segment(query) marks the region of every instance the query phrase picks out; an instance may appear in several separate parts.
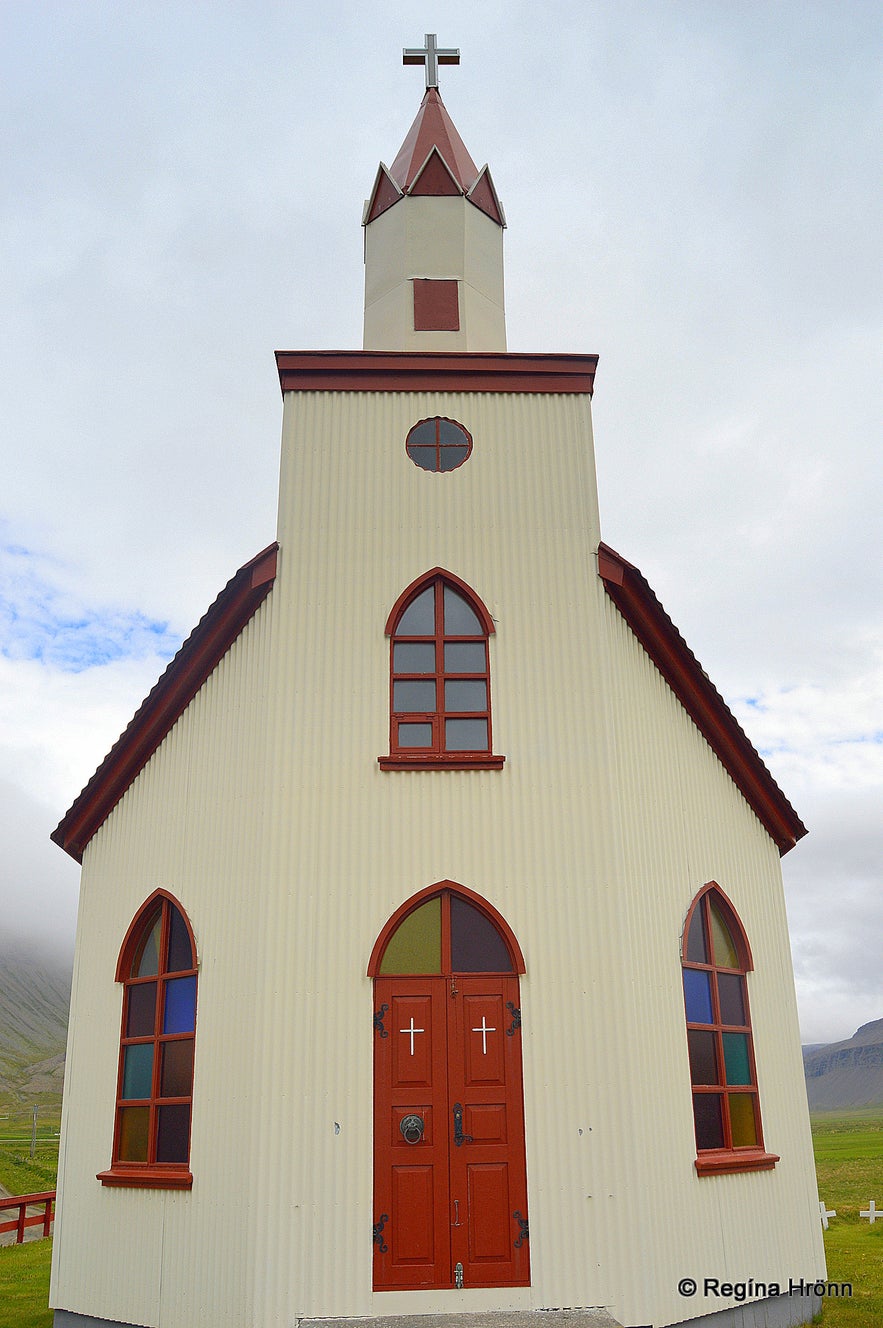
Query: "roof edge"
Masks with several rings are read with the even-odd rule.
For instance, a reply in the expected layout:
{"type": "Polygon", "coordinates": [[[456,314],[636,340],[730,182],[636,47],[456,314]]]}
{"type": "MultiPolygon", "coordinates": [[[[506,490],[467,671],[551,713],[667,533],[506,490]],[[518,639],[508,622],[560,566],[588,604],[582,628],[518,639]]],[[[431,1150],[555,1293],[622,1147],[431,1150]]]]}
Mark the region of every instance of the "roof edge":
{"type": "Polygon", "coordinates": [[[483,352],[340,350],[336,351],[276,351],[281,391],[448,391],[534,393],[571,393],[592,395],[598,355],[483,352]]]}
{"type": "Polygon", "coordinates": [[[79,862],[89,842],[145,765],[270,591],[276,576],[278,544],[274,542],[241,567],[226,585],[173,658],[124,731],[49,838],[79,862]]]}
{"type": "Polygon", "coordinates": [[[607,592],[650,657],[727,770],[779,849],[781,856],[790,850],[808,831],[770,773],[762,759],[638,569],[602,541],[598,550],[598,571],[607,592]]]}

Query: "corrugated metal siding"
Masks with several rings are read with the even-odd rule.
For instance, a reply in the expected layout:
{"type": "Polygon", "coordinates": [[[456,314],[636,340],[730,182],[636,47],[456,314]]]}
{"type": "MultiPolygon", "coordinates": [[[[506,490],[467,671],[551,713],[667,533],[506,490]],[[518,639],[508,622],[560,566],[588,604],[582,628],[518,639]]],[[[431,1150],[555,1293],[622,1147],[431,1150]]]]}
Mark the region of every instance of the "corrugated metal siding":
{"type": "Polygon", "coordinates": [[[290,1324],[294,1318],[501,1305],[609,1305],[627,1322],[709,1311],[676,1295],[677,1280],[696,1269],[821,1268],[817,1221],[797,1215],[814,1196],[806,1120],[794,1121],[792,1098],[803,1091],[777,854],[767,836],[604,594],[593,560],[599,536],[587,397],[388,393],[288,395],[285,408],[277,580],[273,592],[92,843],[86,856],[66,1118],[61,1229],[53,1296],[65,1308],[165,1327],[290,1324]],[[516,931],[528,963],[522,993],[532,1286],[527,1293],[371,1293],[372,987],[364,972],[374,940],[390,914],[417,890],[449,878],[489,898],[516,931]],[[101,1190],[93,1175],[109,1163],[120,1000],[112,975],[120,942],[138,905],[160,884],[181,898],[197,934],[200,962],[192,1164],[195,1181],[190,1195],[101,1190]],[[490,649],[495,751],[507,756],[503,772],[381,773],[375,759],[388,750],[388,644],[382,630],[395,599],[419,575],[439,565],[459,575],[484,599],[498,627],[490,649]],[[683,918],[696,889],[716,878],[740,911],[757,960],[750,986],[767,1147],[783,1156],[774,1174],[696,1179],[678,947],[683,918]],[[434,413],[461,420],[476,440],[471,460],[448,476],[423,473],[403,453],[408,428],[434,413]]]}

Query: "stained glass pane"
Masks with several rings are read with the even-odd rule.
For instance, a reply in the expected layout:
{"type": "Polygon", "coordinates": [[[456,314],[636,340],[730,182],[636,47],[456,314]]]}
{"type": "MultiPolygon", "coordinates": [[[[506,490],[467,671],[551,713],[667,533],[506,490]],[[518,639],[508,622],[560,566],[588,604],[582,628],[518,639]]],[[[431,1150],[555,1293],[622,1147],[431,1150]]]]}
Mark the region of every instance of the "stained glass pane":
{"type": "Polygon", "coordinates": [[[463,597],[449,586],[444,586],[444,629],[446,635],[484,635],[479,619],[463,597]]]}
{"type": "Polygon", "coordinates": [[[445,681],[445,711],[452,712],[487,711],[487,686],[483,680],[445,681]]]}
{"type": "Polygon", "coordinates": [[[470,904],[455,895],[451,895],[451,945],[453,970],[460,973],[477,972],[512,972],[512,964],[506,944],[489,918],[470,904]]]}
{"type": "Polygon", "coordinates": [[[119,1160],[131,1162],[147,1162],[148,1156],[150,1107],[143,1107],[127,1107],[120,1110],[119,1160]]]}
{"type": "Polygon", "coordinates": [[[165,1097],[174,1097],[189,1096],[192,1088],[194,1053],[194,1040],[186,1040],[163,1043],[160,1096],[165,1097]]]}
{"type": "Polygon", "coordinates": [[[703,920],[703,908],[700,903],[694,910],[687,939],[685,958],[690,962],[701,963],[708,963],[703,920]]]}
{"type": "Polygon", "coordinates": [[[176,972],[192,969],[194,965],[191,943],[186,924],[178,909],[170,904],[170,920],[169,949],[167,971],[176,972]]]}
{"type": "Polygon", "coordinates": [[[398,747],[403,748],[430,748],[432,744],[432,726],[428,723],[398,723],[398,747]]]}
{"type": "Polygon", "coordinates": [[[438,974],[441,970],[441,897],[435,897],[422,905],[404,918],[392,936],[386,948],[380,967],[380,974],[438,974]]]}
{"type": "Polygon", "coordinates": [[[166,1163],[181,1162],[186,1163],[189,1155],[190,1110],[189,1104],[176,1104],[159,1107],[159,1119],[156,1161],[166,1163]]]}
{"type": "Polygon", "coordinates": [[[716,903],[712,900],[710,906],[710,913],[712,940],[713,962],[717,965],[727,968],[734,968],[739,967],[737,950],[728,927],[716,903]]]}
{"type": "Polygon", "coordinates": [[[163,1034],[194,1032],[195,1026],[196,976],[172,979],[165,984],[165,1007],[163,1025],[163,1034]]]}
{"type": "Polygon", "coordinates": [[[436,685],[434,681],[400,680],[394,682],[394,688],[393,707],[395,712],[412,712],[416,711],[433,712],[436,708],[436,685]]]}
{"type": "Polygon", "coordinates": [[[416,597],[405,610],[396,627],[396,635],[435,635],[435,586],[430,586],[416,597]]]}
{"type": "Polygon", "coordinates": [[[756,1146],[758,1142],[754,1108],[754,1094],[729,1094],[728,1098],[732,1143],[733,1147],[743,1147],[756,1146]]]}
{"type": "Polygon", "coordinates": [[[713,1022],[710,983],[710,974],[700,970],[684,969],[683,974],[687,1020],[691,1023],[711,1024],[713,1022]]]}
{"type": "Polygon", "coordinates": [[[723,1032],[722,1036],[726,1071],[726,1081],[728,1085],[748,1085],[752,1083],[750,1068],[747,1034],[723,1032]]]}
{"type": "Polygon", "coordinates": [[[720,1009],[722,1023],[726,1025],[746,1025],[743,997],[743,984],[744,980],[741,975],[720,973],[717,978],[720,1009]]]}
{"type": "Polygon", "coordinates": [[[691,1080],[694,1085],[713,1085],[718,1083],[716,1048],[716,1035],[710,1031],[688,1030],[688,1038],[691,1080]]]}
{"type": "Polygon", "coordinates": [[[488,726],[486,720],[457,719],[445,721],[445,750],[449,752],[458,751],[486,751],[488,747],[488,726]]]}
{"type": "Polygon", "coordinates": [[[431,673],[435,671],[435,659],[436,649],[434,643],[396,643],[394,647],[394,660],[393,667],[395,673],[431,673]]]}
{"type": "Polygon", "coordinates": [[[132,1045],[125,1048],[124,1057],[123,1085],[121,1095],[122,1099],[150,1099],[152,1090],[154,1044],[152,1043],[132,1045]]]}
{"type": "Polygon", "coordinates": [[[439,468],[441,472],[449,472],[461,464],[466,458],[468,454],[468,446],[448,446],[440,448],[440,464],[439,468]]]}
{"type": "Polygon", "coordinates": [[[160,907],[147,925],[134,955],[131,973],[131,977],[141,977],[152,976],[158,973],[159,950],[161,939],[162,912],[160,907]]]}
{"type": "Polygon", "coordinates": [[[486,667],[485,646],[483,642],[447,642],[444,648],[444,667],[446,673],[485,673],[486,667]]]}
{"type": "Polygon", "coordinates": [[[150,982],[127,987],[128,1003],[126,1026],[126,1037],[152,1036],[155,1031],[156,999],[156,982],[150,982]]]}
{"type": "Polygon", "coordinates": [[[693,1101],[696,1142],[698,1149],[708,1149],[723,1148],[724,1142],[720,1094],[694,1094],[693,1101]]]}

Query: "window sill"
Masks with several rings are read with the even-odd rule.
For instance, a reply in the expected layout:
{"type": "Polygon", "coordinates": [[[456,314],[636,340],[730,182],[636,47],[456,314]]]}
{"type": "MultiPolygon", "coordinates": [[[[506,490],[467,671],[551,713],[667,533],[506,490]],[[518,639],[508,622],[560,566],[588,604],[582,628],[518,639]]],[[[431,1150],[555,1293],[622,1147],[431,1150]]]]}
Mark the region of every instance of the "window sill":
{"type": "Polygon", "coordinates": [[[741,1149],[737,1150],[717,1150],[713,1152],[701,1153],[696,1157],[695,1166],[698,1176],[709,1175],[726,1174],[773,1169],[780,1159],[778,1155],[770,1154],[758,1149],[741,1149]]]}
{"type": "Polygon", "coordinates": [[[154,1167],[127,1167],[119,1165],[96,1175],[103,1186],[119,1187],[185,1190],[192,1189],[193,1177],[189,1169],[161,1169],[154,1167]]]}
{"type": "Polygon", "coordinates": [[[448,754],[431,753],[422,755],[393,754],[376,758],[382,771],[446,770],[501,770],[505,761],[505,756],[486,753],[470,754],[466,753],[448,754]]]}

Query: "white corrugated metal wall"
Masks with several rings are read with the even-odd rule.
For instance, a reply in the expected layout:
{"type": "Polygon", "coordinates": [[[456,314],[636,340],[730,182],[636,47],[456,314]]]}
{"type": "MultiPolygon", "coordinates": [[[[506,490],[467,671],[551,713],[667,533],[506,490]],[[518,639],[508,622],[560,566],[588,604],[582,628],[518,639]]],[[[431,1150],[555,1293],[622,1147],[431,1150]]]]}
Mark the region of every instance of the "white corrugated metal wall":
{"type": "Polygon", "coordinates": [[[722,1307],[678,1298],[676,1280],[695,1271],[819,1271],[821,1240],[801,1206],[815,1198],[806,1121],[791,1099],[803,1090],[778,861],[771,842],[604,594],[593,559],[599,536],[587,397],[430,393],[286,395],[277,582],[270,596],[89,847],[85,860],[53,1303],[90,1314],[166,1326],[288,1324],[297,1317],[513,1305],[610,1305],[623,1322],[662,1322],[722,1307]],[[443,878],[458,881],[488,898],[514,927],[528,962],[522,991],[532,1288],[508,1292],[371,1293],[372,995],[365,968],[377,932],[403,899],[443,878]],[[180,898],[196,931],[200,962],[191,1194],[103,1190],[93,1176],[110,1162],[120,997],[112,976],[120,942],[140,902],[160,884],[180,898]],[[435,565],[457,573],[483,598],[498,626],[491,648],[494,749],[508,758],[501,772],[381,773],[375,759],[388,750],[388,647],[382,625],[400,592],[435,565]],[[774,1173],[696,1179],[678,949],[682,920],[696,890],[715,878],[740,910],[757,962],[750,984],[766,1145],[783,1156],[774,1173]],[[455,473],[429,476],[406,459],[403,440],[413,422],[437,413],[461,420],[476,440],[471,459],[455,473]]]}

